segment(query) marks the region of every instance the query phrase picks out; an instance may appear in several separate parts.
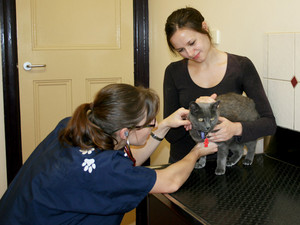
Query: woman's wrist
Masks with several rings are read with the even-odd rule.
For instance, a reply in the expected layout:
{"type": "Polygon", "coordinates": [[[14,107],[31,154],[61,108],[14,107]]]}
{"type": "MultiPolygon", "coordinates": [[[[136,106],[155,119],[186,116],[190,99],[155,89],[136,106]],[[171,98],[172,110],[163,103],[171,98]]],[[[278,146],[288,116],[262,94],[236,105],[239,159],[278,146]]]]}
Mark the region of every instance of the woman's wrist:
{"type": "Polygon", "coordinates": [[[196,154],[196,157],[199,158],[203,156],[204,156],[201,150],[203,147],[204,149],[204,143],[202,142],[197,143],[192,149],[191,152],[195,152],[193,153],[196,154]]]}
{"type": "Polygon", "coordinates": [[[155,130],[161,134],[166,135],[166,134],[170,129],[171,128],[166,121],[167,120],[164,120],[159,123],[157,129],[155,130]]]}
{"type": "Polygon", "coordinates": [[[201,145],[197,145],[199,146],[196,146],[193,148],[192,149],[188,154],[186,157],[191,159],[189,160],[192,160],[196,162],[199,158],[203,156],[201,152],[203,152],[198,148],[202,148],[201,145]]]}
{"type": "Polygon", "coordinates": [[[158,141],[162,141],[164,138],[165,137],[161,138],[157,136],[157,135],[152,132],[150,133],[152,134],[150,134],[152,138],[158,141]]]}
{"type": "Polygon", "coordinates": [[[163,140],[168,131],[169,131],[170,127],[168,127],[164,120],[163,121],[159,123],[156,129],[151,132],[151,137],[156,140],[161,141],[163,140]]]}
{"type": "Polygon", "coordinates": [[[236,131],[234,136],[241,136],[242,134],[242,124],[239,122],[237,122],[235,123],[236,127],[235,131],[236,131]]]}

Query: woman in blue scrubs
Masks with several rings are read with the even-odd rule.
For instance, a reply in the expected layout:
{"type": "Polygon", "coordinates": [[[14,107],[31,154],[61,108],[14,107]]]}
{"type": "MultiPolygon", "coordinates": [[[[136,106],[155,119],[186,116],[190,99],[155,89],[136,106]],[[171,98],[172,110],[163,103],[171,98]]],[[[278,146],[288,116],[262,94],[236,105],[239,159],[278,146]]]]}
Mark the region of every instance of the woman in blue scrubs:
{"type": "Polygon", "coordinates": [[[148,193],[170,193],[175,191],[186,181],[194,167],[195,162],[202,156],[216,152],[217,144],[210,143],[208,147],[198,144],[181,160],[164,169],[154,170],[141,166],[150,156],[170,129],[182,126],[189,127],[190,123],[186,118],[188,110],[181,108],[159,123],[155,120],[159,107],[159,98],[152,90],[125,84],[111,84],[100,90],[92,103],[83,104],[78,107],[71,118],[66,118],[59,122],[56,128],[38,145],[19,172],[0,201],[0,224],[88,224],[107,225],[120,224],[124,214],[135,208],[148,193]],[[130,145],[135,146],[131,150],[130,145]]]}

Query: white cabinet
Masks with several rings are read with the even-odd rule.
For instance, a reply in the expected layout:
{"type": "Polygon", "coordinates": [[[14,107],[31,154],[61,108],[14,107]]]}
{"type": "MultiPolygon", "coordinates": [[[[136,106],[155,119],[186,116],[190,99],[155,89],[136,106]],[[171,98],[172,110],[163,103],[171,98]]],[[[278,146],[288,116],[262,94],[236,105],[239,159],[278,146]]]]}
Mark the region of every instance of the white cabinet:
{"type": "Polygon", "coordinates": [[[279,126],[290,129],[300,131],[300,83],[299,85],[300,77],[300,33],[269,33],[266,38],[267,42],[266,54],[267,58],[267,75],[264,79],[267,94],[275,116],[278,127],[279,126]]]}

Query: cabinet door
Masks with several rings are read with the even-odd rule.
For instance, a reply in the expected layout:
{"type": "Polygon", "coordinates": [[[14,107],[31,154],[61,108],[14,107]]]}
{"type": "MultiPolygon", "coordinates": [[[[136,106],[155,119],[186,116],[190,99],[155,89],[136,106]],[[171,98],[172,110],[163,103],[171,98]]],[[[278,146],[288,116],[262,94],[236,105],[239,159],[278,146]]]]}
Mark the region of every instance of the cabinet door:
{"type": "Polygon", "coordinates": [[[300,76],[300,34],[296,33],[272,33],[267,35],[267,44],[268,48],[267,53],[267,64],[268,72],[266,80],[265,78],[268,97],[276,118],[277,125],[286,128],[300,131],[300,93],[298,89],[300,88],[298,83],[300,76]]]}

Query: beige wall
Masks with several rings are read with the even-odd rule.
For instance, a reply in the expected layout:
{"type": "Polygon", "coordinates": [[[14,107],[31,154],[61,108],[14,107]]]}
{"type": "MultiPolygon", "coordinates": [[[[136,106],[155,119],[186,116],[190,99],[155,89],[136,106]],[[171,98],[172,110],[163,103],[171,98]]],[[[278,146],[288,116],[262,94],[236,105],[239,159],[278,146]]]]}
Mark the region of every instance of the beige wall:
{"type": "MultiPolygon", "coordinates": [[[[251,0],[231,0],[227,1],[213,0],[166,0],[162,1],[156,0],[149,0],[150,58],[150,87],[157,90],[162,100],[163,97],[162,90],[164,71],[166,67],[170,62],[176,60],[168,51],[164,33],[164,26],[166,19],[171,12],[178,8],[189,6],[197,8],[204,16],[211,30],[218,29],[221,35],[221,42],[217,47],[221,50],[236,54],[247,56],[253,61],[262,79],[267,76],[265,57],[266,50],[265,33],[270,32],[300,32],[300,15],[298,11],[300,7],[300,1],[296,0],[288,0],[284,1],[278,0],[251,0]]],[[[157,152],[151,158],[153,164],[157,164],[166,163],[169,156],[168,143],[164,142],[157,152]]],[[[162,119],[163,107],[161,105],[161,111],[158,119],[162,119]]],[[[258,153],[262,151],[262,144],[257,149],[258,153]]]]}
{"type": "MultiPolygon", "coordinates": [[[[1,198],[7,187],[6,166],[5,144],[4,129],[4,122],[3,103],[3,94],[2,75],[2,65],[1,63],[0,78],[1,76],[0,83],[0,198],[1,198]]],[[[2,63],[1,55],[0,53],[0,63],[1,61],[2,63]]],[[[0,51],[1,53],[1,45],[0,47],[0,51]]]]}

